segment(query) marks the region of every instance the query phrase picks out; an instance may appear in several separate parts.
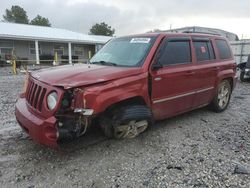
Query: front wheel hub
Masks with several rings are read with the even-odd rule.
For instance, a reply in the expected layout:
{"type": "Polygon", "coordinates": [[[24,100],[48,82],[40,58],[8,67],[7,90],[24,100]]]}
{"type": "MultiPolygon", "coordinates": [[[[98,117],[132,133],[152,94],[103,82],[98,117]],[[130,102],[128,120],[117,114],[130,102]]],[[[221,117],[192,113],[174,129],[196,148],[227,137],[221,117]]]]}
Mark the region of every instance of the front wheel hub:
{"type": "Polygon", "coordinates": [[[143,120],[135,121],[137,120],[132,120],[125,124],[122,124],[116,127],[114,127],[114,134],[115,138],[121,139],[124,138],[133,138],[135,137],[146,130],[148,126],[148,122],[147,120],[143,120]]]}

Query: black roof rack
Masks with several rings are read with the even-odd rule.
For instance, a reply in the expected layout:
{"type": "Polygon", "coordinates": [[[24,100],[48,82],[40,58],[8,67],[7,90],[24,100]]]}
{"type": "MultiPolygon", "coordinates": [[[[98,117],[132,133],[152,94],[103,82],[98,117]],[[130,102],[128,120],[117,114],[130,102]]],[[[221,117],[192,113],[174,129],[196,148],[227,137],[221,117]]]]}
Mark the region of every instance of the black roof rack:
{"type": "Polygon", "coordinates": [[[205,34],[209,34],[211,35],[222,36],[219,34],[206,32],[192,31],[184,31],[181,33],[192,33],[205,34]]]}

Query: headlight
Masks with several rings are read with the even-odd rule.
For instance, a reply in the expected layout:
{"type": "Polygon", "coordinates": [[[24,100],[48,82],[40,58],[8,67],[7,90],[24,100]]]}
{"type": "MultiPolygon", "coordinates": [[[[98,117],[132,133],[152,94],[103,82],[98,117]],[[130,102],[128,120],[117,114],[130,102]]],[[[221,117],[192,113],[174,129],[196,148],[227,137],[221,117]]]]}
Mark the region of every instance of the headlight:
{"type": "Polygon", "coordinates": [[[57,103],[58,97],[57,93],[55,91],[53,92],[52,92],[48,95],[47,100],[47,104],[49,109],[52,110],[55,108],[57,103]]]}

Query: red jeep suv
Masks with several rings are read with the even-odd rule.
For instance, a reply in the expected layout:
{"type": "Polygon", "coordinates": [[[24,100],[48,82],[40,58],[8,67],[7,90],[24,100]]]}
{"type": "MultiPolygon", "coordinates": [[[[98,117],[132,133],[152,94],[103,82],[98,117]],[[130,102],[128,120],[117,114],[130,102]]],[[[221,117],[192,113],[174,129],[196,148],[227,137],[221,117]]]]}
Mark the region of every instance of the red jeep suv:
{"type": "Polygon", "coordinates": [[[21,94],[16,104],[16,118],[20,125],[30,136],[36,142],[52,147],[56,147],[65,141],[74,139],[86,133],[87,129],[95,122],[99,124],[108,137],[119,138],[133,138],[147,129],[154,121],[166,118],[208,105],[216,112],[221,112],[226,109],[229,103],[231,94],[236,82],[236,67],[230,47],[226,39],[220,36],[194,33],[172,34],[149,34],[137,35],[115,38],[110,41],[86,64],[75,64],[51,68],[33,72],[28,76],[26,91],[21,94]]]}

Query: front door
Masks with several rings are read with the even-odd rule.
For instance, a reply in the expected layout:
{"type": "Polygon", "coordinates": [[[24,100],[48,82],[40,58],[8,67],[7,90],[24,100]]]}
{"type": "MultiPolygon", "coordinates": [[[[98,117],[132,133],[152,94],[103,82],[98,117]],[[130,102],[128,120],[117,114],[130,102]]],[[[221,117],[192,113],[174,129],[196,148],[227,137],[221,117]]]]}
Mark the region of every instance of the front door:
{"type": "Polygon", "coordinates": [[[162,65],[162,68],[155,70],[154,69],[151,71],[152,83],[152,90],[151,94],[152,102],[152,106],[153,112],[155,119],[162,119],[187,111],[192,108],[192,104],[195,92],[195,86],[194,82],[195,76],[194,66],[192,62],[191,43],[190,38],[166,38],[162,43],[157,53],[156,59],[154,63],[162,65]]]}

